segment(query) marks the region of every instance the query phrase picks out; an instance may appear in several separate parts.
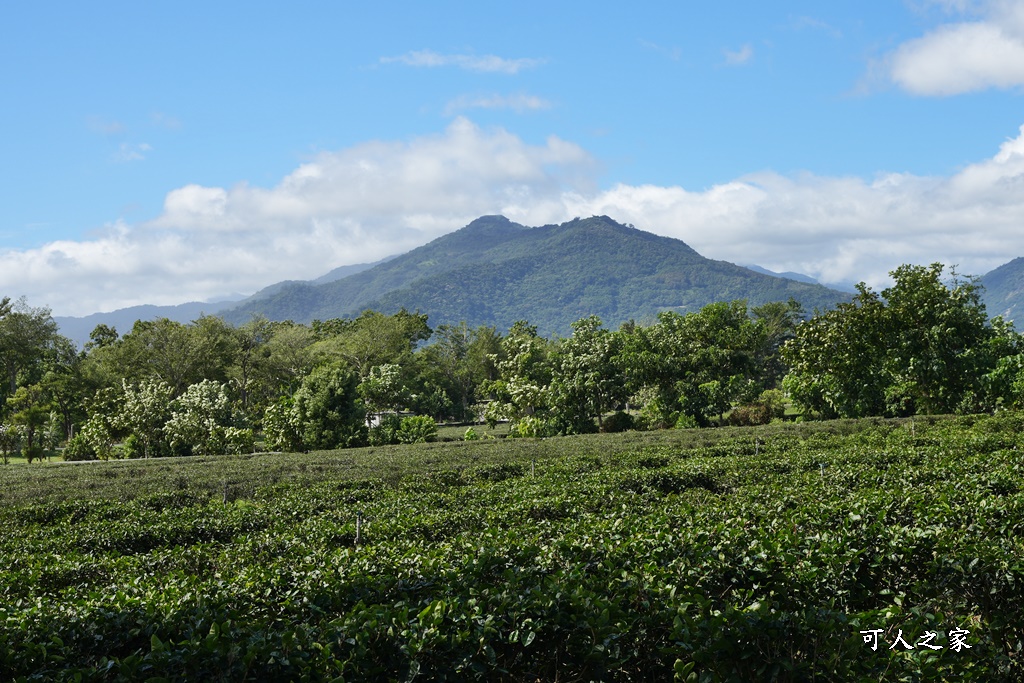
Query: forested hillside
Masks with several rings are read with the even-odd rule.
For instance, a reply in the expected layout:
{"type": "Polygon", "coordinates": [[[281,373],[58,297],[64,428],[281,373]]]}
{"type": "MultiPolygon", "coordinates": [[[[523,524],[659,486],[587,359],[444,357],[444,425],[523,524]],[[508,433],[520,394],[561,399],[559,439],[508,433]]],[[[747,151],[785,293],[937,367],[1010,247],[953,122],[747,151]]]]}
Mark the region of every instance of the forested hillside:
{"type": "Polygon", "coordinates": [[[984,288],[984,300],[991,315],[1000,315],[1009,320],[1018,323],[1024,322],[1024,257],[1018,257],[981,277],[979,281],[984,288]]]}
{"type": "Polygon", "coordinates": [[[572,321],[595,314],[612,327],[629,320],[651,322],[660,311],[690,312],[712,302],[746,299],[751,306],[795,298],[808,310],[828,308],[850,296],[821,286],[762,274],[728,263],[704,258],[681,241],[656,235],[619,224],[607,217],[579,219],[560,225],[526,228],[498,215],[480,218],[464,228],[364,272],[319,287],[306,284],[287,286],[274,296],[247,302],[222,314],[229,321],[240,324],[256,313],[274,320],[290,319],[300,322],[357,314],[368,308],[391,314],[401,309],[429,312],[432,325],[449,324],[489,325],[505,331],[517,320],[529,320],[543,334],[568,334],[572,321]]]}

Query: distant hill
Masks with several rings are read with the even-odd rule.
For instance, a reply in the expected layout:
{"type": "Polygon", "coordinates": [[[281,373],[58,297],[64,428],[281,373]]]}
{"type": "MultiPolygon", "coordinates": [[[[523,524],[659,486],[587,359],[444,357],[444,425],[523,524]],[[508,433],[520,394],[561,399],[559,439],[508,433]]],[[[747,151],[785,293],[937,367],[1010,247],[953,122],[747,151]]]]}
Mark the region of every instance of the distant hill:
{"type": "Polygon", "coordinates": [[[1018,257],[979,278],[979,282],[984,286],[983,299],[989,316],[1002,315],[1005,319],[1016,322],[1017,329],[1024,329],[1024,280],[1024,257],[1018,257]]]}
{"type": "Polygon", "coordinates": [[[80,348],[89,340],[89,334],[101,323],[115,328],[120,335],[129,332],[137,320],[154,320],[158,318],[165,317],[177,322],[188,323],[204,315],[213,315],[237,303],[237,299],[232,301],[221,301],[214,303],[192,302],[176,305],[161,306],[153,305],[140,305],[107,312],[94,313],[83,317],[61,316],[52,317],[58,326],[60,333],[74,341],[80,348]]]}
{"type": "Polygon", "coordinates": [[[269,296],[250,299],[220,314],[237,325],[258,312],[276,320],[290,319],[300,322],[354,315],[368,308],[390,313],[402,308],[429,313],[431,325],[464,321],[473,326],[486,323],[505,331],[516,320],[527,319],[543,334],[568,334],[573,321],[591,314],[599,315],[609,328],[631,319],[648,323],[662,310],[693,311],[715,301],[747,299],[751,306],[794,297],[809,311],[850,299],[849,295],[823,286],[759,273],[731,263],[706,259],[680,240],[659,236],[617,223],[606,216],[578,219],[564,224],[528,228],[500,216],[484,216],[461,229],[373,267],[326,284],[291,283],[269,296]]]}
{"type": "Polygon", "coordinates": [[[795,280],[801,282],[812,284],[818,284],[817,280],[809,276],[799,273],[788,271],[780,273],[772,271],[757,265],[751,264],[747,264],[742,267],[744,267],[758,273],[795,280]]]}
{"type": "Polygon", "coordinates": [[[356,264],[341,266],[313,280],[307,281],[284,281],[266,287],[249,297],[237,295],[212,302],[192,302],[176,305],[161,306],[153,305],[140,305],[108,312],[95,313],[83,317],[61,316],[54,317],[61,334],[71,339],[81,348],[89,340],[89,334],[101,323],[115,328],[121,335],[129,332],[137,320],[154,320],[158,318],[166,318],[183,323],[189,323],[203,315],[213,315],[244,302],[271,297],[292,286],[314,285],[332,282],[372,268],[389,260],[392,256],[373,263],[356,264]]]}

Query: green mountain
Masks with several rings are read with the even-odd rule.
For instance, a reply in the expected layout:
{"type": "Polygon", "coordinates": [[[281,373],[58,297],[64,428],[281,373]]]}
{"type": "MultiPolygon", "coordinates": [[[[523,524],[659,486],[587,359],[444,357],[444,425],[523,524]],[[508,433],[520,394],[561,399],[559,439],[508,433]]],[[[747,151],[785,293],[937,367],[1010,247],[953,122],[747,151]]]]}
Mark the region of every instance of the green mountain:
{"type": "MultiPolygon", "coordinates": [[[[1018,257],[982,276],[979,281],[984,287],[983,298],[988,314],[993,317],[999,315],[1010,321],[1016,320],[1024,322],[1024,258],[1018,257]]],[[[1018,329],[1023,326],[1017,323],[1018,329]]]]}
{"type": "Polygon", "coordinates": [[[718,300],[747,299],[750,305],[795,298],[809,311],[850,299],[849,295],[826,287],[760,273],[730,263],[704,258],[683,242],[622,225],[605,216],[579,219],[560,225],[527,228],[500,216],[485,216],[459,230],[367,270],[321,285],[290,283],[271,296],[249,300],[220,314],[233,323],[242,323],[258,312],[272,319],[291,319],[299,322],[354,315],[368,308],[390,313],[402,308],[429,313],[431,325],[464,321],[473,326],[487,323],[505,331],[516,320],[527,319],[543,334],[568,334],[571,322],[594,313],[610,328],[628,320],[651,321],[660,310],[693,311],[718,300]]]}

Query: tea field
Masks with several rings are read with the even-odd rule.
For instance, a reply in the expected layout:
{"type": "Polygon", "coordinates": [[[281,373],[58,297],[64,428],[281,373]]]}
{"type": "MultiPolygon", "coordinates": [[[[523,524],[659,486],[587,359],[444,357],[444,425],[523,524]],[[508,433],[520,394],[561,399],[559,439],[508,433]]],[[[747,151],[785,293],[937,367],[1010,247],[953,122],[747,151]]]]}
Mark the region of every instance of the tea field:
{"type": "Polygon", "coordinates": [[[1024,415],[906,421],[852,421],[519,440],[489,440],[299,454],[0,467],[0,680],[39,681],[187,680],[492,681],[768,681],[999,681],[1024,679],[1024,415]]]}

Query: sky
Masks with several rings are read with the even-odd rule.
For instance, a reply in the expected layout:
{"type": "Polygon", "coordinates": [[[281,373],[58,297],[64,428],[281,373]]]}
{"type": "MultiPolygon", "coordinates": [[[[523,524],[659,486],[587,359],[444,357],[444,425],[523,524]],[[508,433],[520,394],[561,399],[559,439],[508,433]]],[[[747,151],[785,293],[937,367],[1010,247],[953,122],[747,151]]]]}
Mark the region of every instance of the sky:
{"type": "Polygon", "coordinates": [[[810,275],[825,283],[863,282],[882,289],[891,270],[904,263],[955,265],[960,273],[980,275],[1024,253],[1024,0],[886,0],[663,2],[325,2],[40,2],[0,5],[0,294],[50,308],[57,315],[82,315],[140,304],[172,304],[253,292],[283,279],[313,279],[340,265],[369,262],[410,250],[491,213],[534,227],[597,214],[684,241],[706,257],[810,275]]]}

